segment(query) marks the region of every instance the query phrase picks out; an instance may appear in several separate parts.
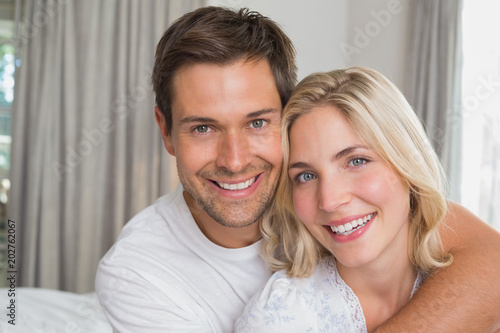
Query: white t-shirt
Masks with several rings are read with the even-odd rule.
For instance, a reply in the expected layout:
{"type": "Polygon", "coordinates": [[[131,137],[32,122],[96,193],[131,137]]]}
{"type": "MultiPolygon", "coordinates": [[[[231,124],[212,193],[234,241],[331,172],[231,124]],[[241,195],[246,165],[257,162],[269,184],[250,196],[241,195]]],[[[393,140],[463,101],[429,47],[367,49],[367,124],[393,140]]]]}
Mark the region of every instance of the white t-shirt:
{"type": "Polygon", "coordinates": [[[117,241],[100,262],[96,278],[96,292],[100,303],[115,332],[232,332],[235,320],[241,313],[246,303],[255,292],[265,284],[271,274],[259,254],[261,242],[240,249],[229,249],[218,246],[205,237],[196,224],[183,197],[183,189],[180,184],[175,191],[161,198],[153,205],[145,209],[125,225],[117,241]]]}
{"type": "MultiPolygon", "coordinates": [[[[366,322],[361,305],[357,297],[352,290],[342,279],[338,273],[333,257],[329,257],[318,264],[310,277],[304,278],[289,278],[284,271],[279,271],[274,274],[261,292],[255,295],[248,303],[241,317],[237,320],[234,332],[239,333],[247,332],[270,333],[281,332],[334,333],[367,333],[366,322]]],[[[418,289],[424,278],[423,274],[418,274],[411,295],[418,289]]]]}

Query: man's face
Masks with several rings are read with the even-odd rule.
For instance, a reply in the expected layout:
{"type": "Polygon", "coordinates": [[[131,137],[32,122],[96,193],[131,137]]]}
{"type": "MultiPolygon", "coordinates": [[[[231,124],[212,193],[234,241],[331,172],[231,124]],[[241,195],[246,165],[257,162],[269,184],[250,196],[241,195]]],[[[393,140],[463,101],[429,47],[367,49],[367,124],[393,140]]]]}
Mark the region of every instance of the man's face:
{"type": "Polygon", "coordinates": [[[156,118],[161,128],[167,151],[176,157],[179,178],[186,192],[185,196],[195,219],[202,229],[207,228],[214,221],[225,227],[246,227],[258,220],[268,205],[275,191],[282,161],[282,151],[280,137],[280,124],[281,102],[270,67],[266,60],[255,62],[239,61],[231,65],[198,64],[190,65],[178,72],[173,80],[174,96],[172,104],[172,128],[170,133],[166,130],[162,115],[156,109],[156,118]]]}

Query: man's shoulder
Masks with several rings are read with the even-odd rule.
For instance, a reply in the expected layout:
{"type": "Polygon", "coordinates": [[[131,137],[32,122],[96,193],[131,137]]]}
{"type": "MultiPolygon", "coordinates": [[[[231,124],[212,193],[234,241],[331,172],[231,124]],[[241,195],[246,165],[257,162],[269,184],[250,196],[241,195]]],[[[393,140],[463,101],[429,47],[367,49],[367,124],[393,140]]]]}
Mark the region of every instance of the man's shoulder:
{"type": "Polygon", "coordinates": [[[161,271],[163,275],[167,274],[174,264],[172,260],[164,261],[174,252],[181,251],[186,255],[190,254],[185,235],[190,221],[188,221],[189,216],[182,213],[184,202],[177,200],[180,196],[176,195],[176,191],[160,198],[153,204],[144,209],[127,222],[113,245],[100,261],[98,271],[98,280],[105,284],[107,279],[116,275],[130,277],[131,281],[141,281],[156,272],[161,271]]]}
{"type": "Polygon", "coordinates": [[[167,251],[181,242],[185,242],[184,234],[195,224],[191,214],[183,198],[182,192],[182,188],[161,197],[153,204],[145,208],[137,214],[125,224],[112,248],[106,254],[105,258],[110,259],[125,256],[128,260],[130,256],[138,256],[142,254],[149,256],[153,256],[162,251],[167,251]]]}
{"type": "Polygon", "coordinates": [[[166,227],[166,225],[171,224],[180,223],[181,220],[189,219],[191,215],[182,195],[182,188],[178,187],[175,191],[162,196],[149,206],[145,208],[128,221],[124,227],[122,233],[127,231],[127,229],[133,229],[137,228],[146,231],[150,229],[143,227],[166,227]]]}

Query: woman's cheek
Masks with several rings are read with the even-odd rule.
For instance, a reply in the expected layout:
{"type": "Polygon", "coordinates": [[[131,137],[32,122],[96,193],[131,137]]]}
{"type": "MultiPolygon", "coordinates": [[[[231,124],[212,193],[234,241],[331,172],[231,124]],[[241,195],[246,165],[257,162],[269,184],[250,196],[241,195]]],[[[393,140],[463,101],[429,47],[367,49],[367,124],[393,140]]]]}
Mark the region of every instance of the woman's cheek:
{"type": "Polygon", "coordinates": [[[358,189],[364,198],[371,198],[374,204],[394,199],[395,193],[399,193],[402,186],[400,179],[390,168],[381,168],[377,172],[373,172],[366,175],[359,183],[358,189]]]}
{"type": "Polygon", "coordinates": [[[293,196],[293,202],[295,211],[298,217],[306,224],[310,220],[314,213],[313,205],[312,200],[312,196],[306,194],[302,191],[295,191],[294,189],[293,196]]]}

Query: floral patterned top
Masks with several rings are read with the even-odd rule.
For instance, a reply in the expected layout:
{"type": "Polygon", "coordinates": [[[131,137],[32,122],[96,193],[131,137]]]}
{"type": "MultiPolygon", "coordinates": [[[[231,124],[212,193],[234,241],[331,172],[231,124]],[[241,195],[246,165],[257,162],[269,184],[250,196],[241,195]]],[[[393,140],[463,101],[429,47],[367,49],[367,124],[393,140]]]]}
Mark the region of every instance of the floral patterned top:
{"type": "MultiPolygon", "coordinates": [[[[235,333],[252,332],[264,333],[269,332],[293,332],[322,333],[331,332],[352,333],[367,332],[366,323],[362,308],[358,299],[352,290],[342,279],[338,273],[334,257],[329,257],[319,263],[310,277],[306,278],[290,278],[282,271],[276,272],[270,279],[262,291],[250,299],[242,315],[235,324],[235,333]]],[[[411,295],[419,288],[424,279],[424,274],[418,273],[411,295]]]]}

